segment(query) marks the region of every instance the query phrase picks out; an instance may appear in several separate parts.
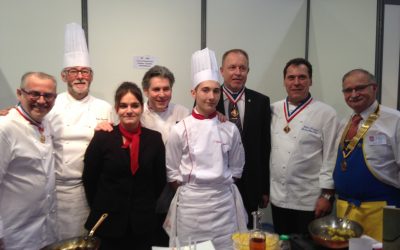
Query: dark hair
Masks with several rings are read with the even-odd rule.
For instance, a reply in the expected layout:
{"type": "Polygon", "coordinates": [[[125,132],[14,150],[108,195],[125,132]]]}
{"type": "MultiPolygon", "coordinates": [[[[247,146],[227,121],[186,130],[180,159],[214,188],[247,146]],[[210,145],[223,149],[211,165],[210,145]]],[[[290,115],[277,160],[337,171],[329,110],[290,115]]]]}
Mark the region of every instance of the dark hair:
{"type": "Polygon", "coordinates": [[[360,73],[366,75],[368,79],[368,83],[375,84],[377,84],[377,82],[374,75],[372,74],[368,71],[364,69],[358,68],[359,69],[354,69],[346,73],[342,78],[342,84],[346,79],[346,78],[355,73],[360,73]]]}
{"type": "Polygon", "coordinates": [[[171,89],[175,81],[175,79],[173,73],[167,68],[163,66],[157,65],[155,65],[147,71],[143,77],[142,82],[142,86],[143,90],[145,90],[149,89],[150,85],[150,82],[151,78],[156,77],[167,78],[169,81],[171,89]]]}
{"type": "Polygon", "coordinates": [[[124,96],[128,93],[132,93],[135,96],[142,106],[143,106],[143,97],[142,93],[140,89],[135,83],[131,82],[123,82],[117,89],[115,95],[115,100],[114,98],[115,104],[115,106],[118,107],[123,96],[124,96]]]}
{"type": "Polygon", "coordinates": [[[222,65],[223,65],[226,58],[229,54],[234,53],[238,53],[244,55],[247,61],[248,66],[249,68],[249,57],[246,51],[245,51],[241,49],[232,49],[227,51],[223,54],[222,59],[222,65]]]}
{"type": "Polygon", "coordinates": [[[297,66],[301,65],[305,65],[308,69],[309,78],[312,79],[312,66],[309,61],[303,58],[294,58],[287,62],[285,68],[284,66],[283,75],[284,79],[286,77],[287,69],[289,66],[293,65],[297,66]]]}

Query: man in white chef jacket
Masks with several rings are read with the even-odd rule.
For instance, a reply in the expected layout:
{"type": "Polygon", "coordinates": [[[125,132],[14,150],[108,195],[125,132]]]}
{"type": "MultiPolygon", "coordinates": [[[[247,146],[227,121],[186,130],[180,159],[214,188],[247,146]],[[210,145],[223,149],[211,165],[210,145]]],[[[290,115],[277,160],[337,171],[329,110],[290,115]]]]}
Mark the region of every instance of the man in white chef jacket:
{"type": "Polygon", "coordinates": [[[6,116],[0,116],[0,249],[15,250],[36,250],[53,243],[57,240],[55,174],[54,164],[55,160],[51,132],[48,121],[46,116],[53,106],[56,98],[56,81],[54,77],[41,72],[28,72],[21,78],[21,87],[17,89],[18,105],[10,110],[6,116]]]}
{"type": "Polygon", "coordinates": [[[305,58],[296,58],[287,62],[283,72],[284,84],[287,94],[286,98],[271,104],[272,117],[271,130],[271,140],[272,146],[270,162],[270,196],[272,215],[275,231],[280,234],[308,233],[308,224],[315,218],[326,215],[331,211],[334,191],[334,185],[332,175],[336,159],[336,149],[335,145],[337,134],[338,123],[335,110],[326,104],[316,100],[310,95],[310,88],[312,84],[312,66],[305,58]]]}
{"type": "Polygon", "coordinates": [[[69,86],[66,92],[59,94],[53,110],[49,114],[49,119],[54,130],[54,143],[56,155],[56,182],[58,205],[58,227],[61,239],[63,239],[80,236],[85,233],[84,224],[87,218],[89,211],[82,183],[83,159],[86,148],[92,138],[97,123],[104,121],[112,121],[112,106],[106,102],[90,95],[89,90],[93,77],[93,72],[89,62],[89,56],[84,32],[79,24],[74,23],[66,24],[65,37],[64,67],[61,73],[62,80],[69,86]]]}
{"type": "Polygon", "coordinates": [[[216,116],[216,106],[219,100],[221,91],[218,76],[218,69],[214,52],[206,48],[196,52],[192,56],[192,78],[193,84],[191,93],[196,103],[191,115],[172,127],[166,145],[167,176],[169,184],[178,189],[173,200],[164,226],[170,237],[170,246],[174,245],[177,241],[182,245],[186,245],[191,241],[199,242],[211,240],[216,249],[233,249],[231,234],[237,231],[247,230],[246,223],[247,216],[238,190],[234,184],[234,180],[240,178],[243,170],[244,160],[244,152],[239,131],[233,123],[227,122],[220,122],[216,116]]]}

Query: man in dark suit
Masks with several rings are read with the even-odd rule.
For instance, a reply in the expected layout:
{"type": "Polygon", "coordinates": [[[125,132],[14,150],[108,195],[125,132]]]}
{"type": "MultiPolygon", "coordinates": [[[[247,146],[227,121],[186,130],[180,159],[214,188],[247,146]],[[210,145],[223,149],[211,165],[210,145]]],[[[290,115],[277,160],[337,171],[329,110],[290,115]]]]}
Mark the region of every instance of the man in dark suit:
{"type": "Polygon", "coordinates": [[[217,110],[228,117],[228,119],[236,124],[241,132],[243,145],[245,150],[245,161],[246,161],[241,179],[236,182],[243,199],[244,204],[249,217],[249,222],[248,226],[252,226],[252,219],[251,212],[259,210],[257,207],[264,208],[268,205],[269,199],[269,159],[271,146],[270,139],[270,102],[269,97],[245,87],[246,82],[249,69],[249,60],[248,55],[244,50],[238,49],[233,49],[224,53],[220,70],[221,74],[224,79],[224,83],[221,87],[221,97],[217,107],[217,110]]]}

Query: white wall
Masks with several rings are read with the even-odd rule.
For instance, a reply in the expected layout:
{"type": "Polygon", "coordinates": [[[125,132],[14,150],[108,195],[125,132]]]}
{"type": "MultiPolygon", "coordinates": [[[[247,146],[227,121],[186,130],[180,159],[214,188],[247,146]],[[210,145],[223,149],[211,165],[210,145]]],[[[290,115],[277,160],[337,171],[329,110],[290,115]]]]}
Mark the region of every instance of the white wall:
{"type": "Polygon", "coordinates": [[[193,104],[190,95],[190,57],[192,53],[200,48],[200,1],[173,0],[165,1],[161,0],[143,1],[120,0],[116,2],[105,0],[88,0],[89,15],[89,39],[90,49],[95,75],[92,91],[94,95],[101,97],[112,103],[115,89],[123,81],[133,81],[141,86],[141,80],[146,70],[133,68],[133,56],[151,56],[158,57],[158,64],[168,67],[174,73],[176,80],[173,90],[173,102],[181,103],[189,107],[193,104]]]}
{"type": "Polygon", "coordinates": [[[248,52],[250,60],[250,70],[246,86],[267,95],[271,98],[271,102],[285,98],[285,92],[283,86],[283,69],[287,61],[295,57],[305,57],[306,27],[306,0],[253,0],[250,5],[248,1],[237,1],[233,5],[231,0],[219,0],[217,1],[208,1],[208,10],[207,45],[217,51],[216,52],[220,64],[222,56],[225,51],[234,48],[241,48],[248,52]]]}
{"type": "Polygon", "coordinates": [[[385,5],[384,32],[383,52],[382,59],[383,63],[382,64],[382,104],[397,109],[397,98],[399,80],[400,58],[400,30],[399,26],[400,22],[400,5],[385,5]]]}
{"type": "Polygon", "coordinates": [[[65,24],[73,21],[80,22],[81,18],[80,5],[80,0],[59,0],[55,1],[47,0],[37,0],[33,1],[17,0],[0,0],[0,107],[7,107],[16,103],[16,89],[20,84],[20,79],[23,74],[28,71],[43,71],[57,77],[58,81],[58,90],[62,90],[66,88],[59,77],[61,71],[62,63],[65,24]]]}
{"type": "Polygon", "coordinates": [[[377,0],[311,0],[310,37],[310,46],[309,59],[314,67],[313,84],[311,91],[314,96],[332,106],[337,110],[339,117],[343,117],[351,111],[345,103],[341,91],[341,79],[344,74],[352,69],[359,68],[363,68],[374,74],[375,62],[376,10],[377,0]]]}

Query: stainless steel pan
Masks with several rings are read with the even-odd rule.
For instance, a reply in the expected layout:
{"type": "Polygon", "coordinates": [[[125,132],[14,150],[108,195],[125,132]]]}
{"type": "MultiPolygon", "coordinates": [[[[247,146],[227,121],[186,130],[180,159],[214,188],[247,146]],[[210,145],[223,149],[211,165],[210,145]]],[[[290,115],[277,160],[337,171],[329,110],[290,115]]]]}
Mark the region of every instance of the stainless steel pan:
{"type": "Polygon", "coordinates": [[[47,246],[41,249],[42,250],[96,250],[99,248],[100,244],[100,239],[93,236],[95,231],[101,224],[108,215],[107,213],[104,213],[97,222],[91,230],[87,236],[77,237],[72,238],[64,240],[47,246]]]}
{"type": "Polygon", "coordinates": [[[361,225],[354,221],[347,219],[347,217],[351,210],[353,206],[352,204],[349,204],[347,208],[343,218],[339,218],[332,215],[316,219],[309,224],[308,228],[311,236],[316,243],[325,247],[333,249],[339,249],[348,247],[349,243],[348,242],[349,238],[354,238],[359,237],[363,234],[363,229],[361,225]]]}

